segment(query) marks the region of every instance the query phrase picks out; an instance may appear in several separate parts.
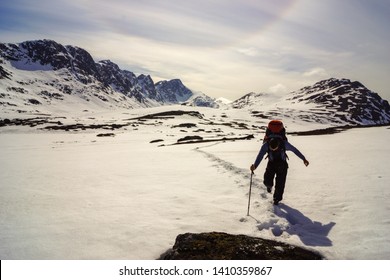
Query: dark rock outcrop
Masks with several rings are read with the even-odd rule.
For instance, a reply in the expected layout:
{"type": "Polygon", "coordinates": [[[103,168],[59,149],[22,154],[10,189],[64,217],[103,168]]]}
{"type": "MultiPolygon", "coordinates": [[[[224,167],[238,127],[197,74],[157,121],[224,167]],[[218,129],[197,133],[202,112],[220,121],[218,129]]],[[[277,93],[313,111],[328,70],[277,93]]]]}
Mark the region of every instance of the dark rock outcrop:
{"type": "Polygon", "coordinates": [[[191,233],[181,234],[177,236],[176,241],[172,249],[169,250],[160,256],[159,260],[320,260],[324,258],[317,253],[295,246],[276,241],[242,235],[234,235],[221,232],[210,232],[208,233],[191,233]]]}

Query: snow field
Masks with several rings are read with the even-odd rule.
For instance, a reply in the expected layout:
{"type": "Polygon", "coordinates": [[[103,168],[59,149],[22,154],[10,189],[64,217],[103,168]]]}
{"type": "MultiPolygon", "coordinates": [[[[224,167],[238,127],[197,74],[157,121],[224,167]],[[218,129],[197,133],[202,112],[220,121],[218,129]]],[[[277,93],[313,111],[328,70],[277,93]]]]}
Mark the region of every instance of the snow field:
{"type": "MultiPolygon", "coordinates": [[[[0,204],[0,255],[1,259],[155,259],[173,245],[177,234],[189,232],[223,231],[235,234],[245,234],[279,240],[318,251],[329,259],[386,259],[390,257],[388,230],[390,226],[388,201],[390,194],[388,187],[389,177],[387,167],[389,130],[384,127],[349,130],[339,134],[316,136],[289,136],[289,141],[299,149],[311,163],[307,168],[294,154],[289,153],[289,171],[283,203],[276,207],[271,204],[273,194],[268,194],[261,183],[266,161],[261,162],[253,178],[250,215],[246,217],[250,177],[249,167],[255,159],[261,144],[260,133],[252,140],[168,146],[160,147],[160,143],[149,143],[153,139],[165,138],[164,144],[174,143],[179,137],[189,134],[170,127],[176,122],[168,119],[167,126],[146,126],[141,128],[115,131],[116,137],[96,137],[97,131],[73,133],[18,131],[8,130],[0,134],[0,187],[1,191],[0,204]]],[[[226,134],[235,129],[223,127],[226,134]]],[[[181,123],[190,120],[180,119],[181,123]]]]}

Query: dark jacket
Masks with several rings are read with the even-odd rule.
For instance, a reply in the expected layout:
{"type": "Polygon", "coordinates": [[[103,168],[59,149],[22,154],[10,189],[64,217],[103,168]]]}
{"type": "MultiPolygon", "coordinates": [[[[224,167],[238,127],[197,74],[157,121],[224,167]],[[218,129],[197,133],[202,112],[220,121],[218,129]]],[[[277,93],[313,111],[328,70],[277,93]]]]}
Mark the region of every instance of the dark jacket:
{"type": "MultiPolygon", "coordinates": [[[[266,141],[262,146],[258,154],[253,167],[257,168],[258,166],[261,162],[266,153],[268,153],[269,149],[269,145],[266,141]]],[[[283,141],[283,144],[280,146],[284,146],[285,151],[291,151],[301,159],[305,161],[306,160],[304,155],[295,147],[287,141],[283,141]]],[[[286,155],[284,151],[279,151],[280,153],[281,159],[286,162],[286,155]]],[[[269,153],[269,160],[273,162],[273,158],[272,153],[269,153]]],[[[279,149],[284,149],[281,147],[279,147],[279,149]]]]}

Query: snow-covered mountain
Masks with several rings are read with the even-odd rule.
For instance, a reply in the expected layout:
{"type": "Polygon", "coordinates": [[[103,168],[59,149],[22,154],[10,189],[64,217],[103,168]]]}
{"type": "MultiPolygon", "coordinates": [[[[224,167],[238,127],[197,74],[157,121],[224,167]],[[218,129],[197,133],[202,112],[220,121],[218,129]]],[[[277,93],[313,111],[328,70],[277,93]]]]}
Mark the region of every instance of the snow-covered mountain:
{"type": "Polygon", "coordinates": [[[369,125],[390,124],[390,106],[388,101],[384,100],[376,93],[371,91],[359,82],[346,79],[340,79],[332,78],[320,81],[311,86],[305,87],[290,93],[282,98],[274,99],[271,95],[263,93],[250,93],[237,100],[232,103],[232,108],[248,108],[254,116],[267,119],[274,118],[284,119],[293,117],[294,119],[325,124],[338,125],[369,125]]]}
{"type": "MultiPolygon", "coordinates": [[[[137,76],[131,71],[120,69],[118,65],[108,60],[95,62],[90,54],[82,48],[71,46],[64,46],[52,40],[37,40],[14,44],[8,44],[0,43],[0,104],[7,110],[19,110],[29,112],[38,112],[45,113],[49,107],[39,105],[50,105],[52,110],[58,110],[59,107],[74,104],[86,109],[90,106],[96,106],[105,108],[116,107],[132,108],[157,106],[182,103],[190,99],[195,94],[178,79],[155,83],[149,75],[142,74],[137,76]]],[[[211,104],[213,108],[216,103],[210,97],[211,104]]]]}
{"type": "Polygon", "coordinates": [[[202,107],[219,108],[223,108],[227,107],[221,102],[213,98],[212,98],[201,92],[194,92],[192,96],[185,102],[181,103],[184,105],[198,107],[202,107]]]}
{"type": "Polygon", "coordinates": [[[95,62],[92,56],[84,49],[72,46],[64,46],[52,40],[37,40],[14,44],[0,43],[0,104],[3,115],[8,114],[10,118],[21,113],[34,114],[48,114],[80,111],[90,111],[95,109],[140,108],[179,104],[191,106],[218,108],[231,108],[249,111],[253,117],[267,120],[273,118],[292,119],[304,125],[309,122],[328,126],[351,125],[374,125],[390,123],[390,107],[389,103],[357,81],[353,82],[347,79],[328,79],[303,88],[281,97],[266,93],[256,93],[252,92],[229,104],[224,104],[202,93],[189,89],[178,79],[154,82],[150,75],[142,74],[138,76],[130,71],[120,69],[118,65],[108,60],[95,62]]]}
{"type": "Polygon", "coordinates": [[[260,107],[275,104],[278,100],[278,98],[268,93],[259,93],[251,92],[247,94],[238,99],[231,103],[232,108],[240,109],[250,107],[248,108],[255,107],[260,107]]]}
{"type": "Polygon", "coordinates": [[[347,79],[338,79],[333,78],[318,82],[312,86],[306,87],[291,93],[287,100],[298,104],[302,103],[314,105],[317,112],[322,111],[332,115],[333,118],[339,118],[340,120],[348,123],[365,125],[382,124],[390,124],[390,106],[388,101],[384,100],[376,93],[371,91],[358,81],[351,81],[347,79]]]}

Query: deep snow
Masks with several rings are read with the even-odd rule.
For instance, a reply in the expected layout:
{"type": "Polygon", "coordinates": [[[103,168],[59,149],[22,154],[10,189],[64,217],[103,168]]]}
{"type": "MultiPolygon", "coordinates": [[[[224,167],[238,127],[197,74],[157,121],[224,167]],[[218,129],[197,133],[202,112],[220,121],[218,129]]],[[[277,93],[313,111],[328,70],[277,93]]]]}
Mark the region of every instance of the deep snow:
{"type": "MultiPolygon", "coordinates": [[[[249,166],[253,163],[260,147],[262,132],[258,132],[253,140],[165,146],[149,141],[162,138],[165,144],[173,143],[181,136],[197,133],[172,128],[172,124],[195,120],[182,117],[165,120],[163,125],[148,125],[114,131],[115,137],[96,137],[99,131],[59,132],[43,132],[34,128],[4,127],[0,129],[0,225],[0,259],[107,259],[148,260],[155,259],[173,245],[177,234],[188,232],[220,231],[269,238],[313,249],[323,254],[328,259],[343,260],[390,259],[390,208],[388,201],[390,197],[388,165],[389,151],[389,129],[384,127],[352,129],[338,134],[317,136],[289,136],[289,140],[311,161],[307,168],[294,154],[290,154],[289,169],[284,199],[279,206],[271,205],[272,197],[261,184],[266,161],[259,166],[253,179],[250,214],[246,217],[250,176],[249,166]]],[[[106,112],[93,117],[110,122],[123,119],[125,115],[117,112],[106,112]]],[[[209,115],[227,114],[224,120],[238,120],[230,111],[195,108],[209,115]]],[[[302,124],[286,120],[289,130],[302,129],[302,124]]],[[[159,109],[137,109],[130,114],[145,114],[159,109]]],[[[93,121],[87,116],[78,116],[83,122],[93,121]]],[[[234,129],[223,127],[225,133],[234,129]]]]}

